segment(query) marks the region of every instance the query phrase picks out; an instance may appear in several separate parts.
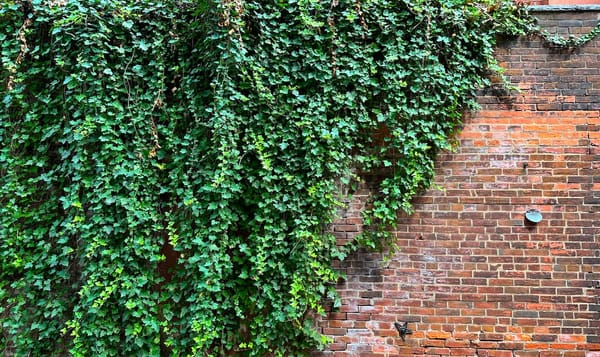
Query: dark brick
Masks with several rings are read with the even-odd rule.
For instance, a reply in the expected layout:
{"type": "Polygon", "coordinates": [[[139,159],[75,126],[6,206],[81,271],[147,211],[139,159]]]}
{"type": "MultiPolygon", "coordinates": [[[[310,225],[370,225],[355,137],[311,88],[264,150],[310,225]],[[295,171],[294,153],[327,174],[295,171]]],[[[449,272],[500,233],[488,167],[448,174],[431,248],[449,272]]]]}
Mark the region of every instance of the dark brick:
{"type": "Polygon", "coordinates": [[[533,341],[546,342],[552,342],[556,341],[557,337],[556,335],[533,335],[532,338],[533,341]]]}
{"type": "Polygon", "coordinates": [[[540,314],[536,311],[514,311],[513,314],[514,317],[522,317],[537,318],[539,315],[540,314]]]}

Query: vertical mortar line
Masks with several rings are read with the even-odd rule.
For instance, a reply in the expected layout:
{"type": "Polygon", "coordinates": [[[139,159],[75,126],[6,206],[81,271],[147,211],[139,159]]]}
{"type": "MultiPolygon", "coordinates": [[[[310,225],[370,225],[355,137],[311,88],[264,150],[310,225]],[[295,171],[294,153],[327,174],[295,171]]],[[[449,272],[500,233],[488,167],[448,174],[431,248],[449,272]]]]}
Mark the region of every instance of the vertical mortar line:
{"type": "Polygon", "coordinates": [[[590,126],[589,117],[586,116],[585,121],[586,121],[586,125],[588,144],[588,155],[592,155],[592,141],[590,133],[590,126]]]}

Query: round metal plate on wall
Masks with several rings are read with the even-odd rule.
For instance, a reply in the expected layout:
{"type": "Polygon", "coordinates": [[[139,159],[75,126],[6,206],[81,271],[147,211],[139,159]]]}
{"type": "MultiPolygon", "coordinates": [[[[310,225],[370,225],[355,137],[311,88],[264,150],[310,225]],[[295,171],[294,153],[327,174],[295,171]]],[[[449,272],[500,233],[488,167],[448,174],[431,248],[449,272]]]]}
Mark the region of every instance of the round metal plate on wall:
{"type": "Polygon", "coordinates": [[[525,213],[525,217],[527,221],[534,223],[539,223],[542,219],[542,215],[539,210],[534,209],[530,209],[525,213]]]}

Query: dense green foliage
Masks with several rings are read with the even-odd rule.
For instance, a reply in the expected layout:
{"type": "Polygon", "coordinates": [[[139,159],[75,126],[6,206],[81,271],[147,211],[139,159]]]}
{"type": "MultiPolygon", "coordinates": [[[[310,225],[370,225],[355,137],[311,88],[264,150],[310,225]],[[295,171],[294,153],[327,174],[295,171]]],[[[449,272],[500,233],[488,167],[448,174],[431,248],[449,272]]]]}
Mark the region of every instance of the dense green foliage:
{"type": "Polygon", "coordinates": [[[357,243],[370,246],[386,244],[384,231],[394,224],[398,210],[410,211],[410,199],[431,182],[435,153],[451,147],[453,135],[477,88],[487,84],[486,73],[497,68],[492,55],[498,34],[518,34],[527,23],[512,1],[419,0],[157,1],[113,0],[4,0],[0,6],[0,102],[0,347],[6,354],[98,356],[109,355],[266,355],[301,354],[326,342],[314,328],[313,315],[322,311],[322,299],[337,300],[333,286],[339,277],[330,264],[358,244],[340,248],[326,228],[346,198],[343,193],[368,174],[383,174],[365,216],[366,233],[357,243]]]}

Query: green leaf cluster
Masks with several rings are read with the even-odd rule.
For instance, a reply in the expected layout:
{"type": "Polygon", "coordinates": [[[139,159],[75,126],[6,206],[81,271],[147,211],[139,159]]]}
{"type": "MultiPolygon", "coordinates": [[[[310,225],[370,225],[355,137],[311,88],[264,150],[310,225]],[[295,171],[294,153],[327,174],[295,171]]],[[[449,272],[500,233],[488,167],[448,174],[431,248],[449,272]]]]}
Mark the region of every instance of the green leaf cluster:
{"type": "Polygon", "coordinates": [[[385,246],[399,210],[410,212],[412,197],[431,183],[435,153],[452,148],[452,134],[459,129],[463,111],[473,107],[475,90],[488,84],[487,73],[495,68],[493,49],[499,34],[521,34],[529,20],[512,1],[431,0],[143,1],[127,0],[6,0],[0,6],[0,278],[0,350],[15,355],[133,356],[182,355],[299,355],[328,343],[315,329],[314,317],[324,312],[323,299],[338,302],[333,285],[340,277],[331,264],[358,246],[385,246]],[[357,181],[379,176],[365,219],[365,233],[356,242],[340,248],[327,228],[357,181]]]}

